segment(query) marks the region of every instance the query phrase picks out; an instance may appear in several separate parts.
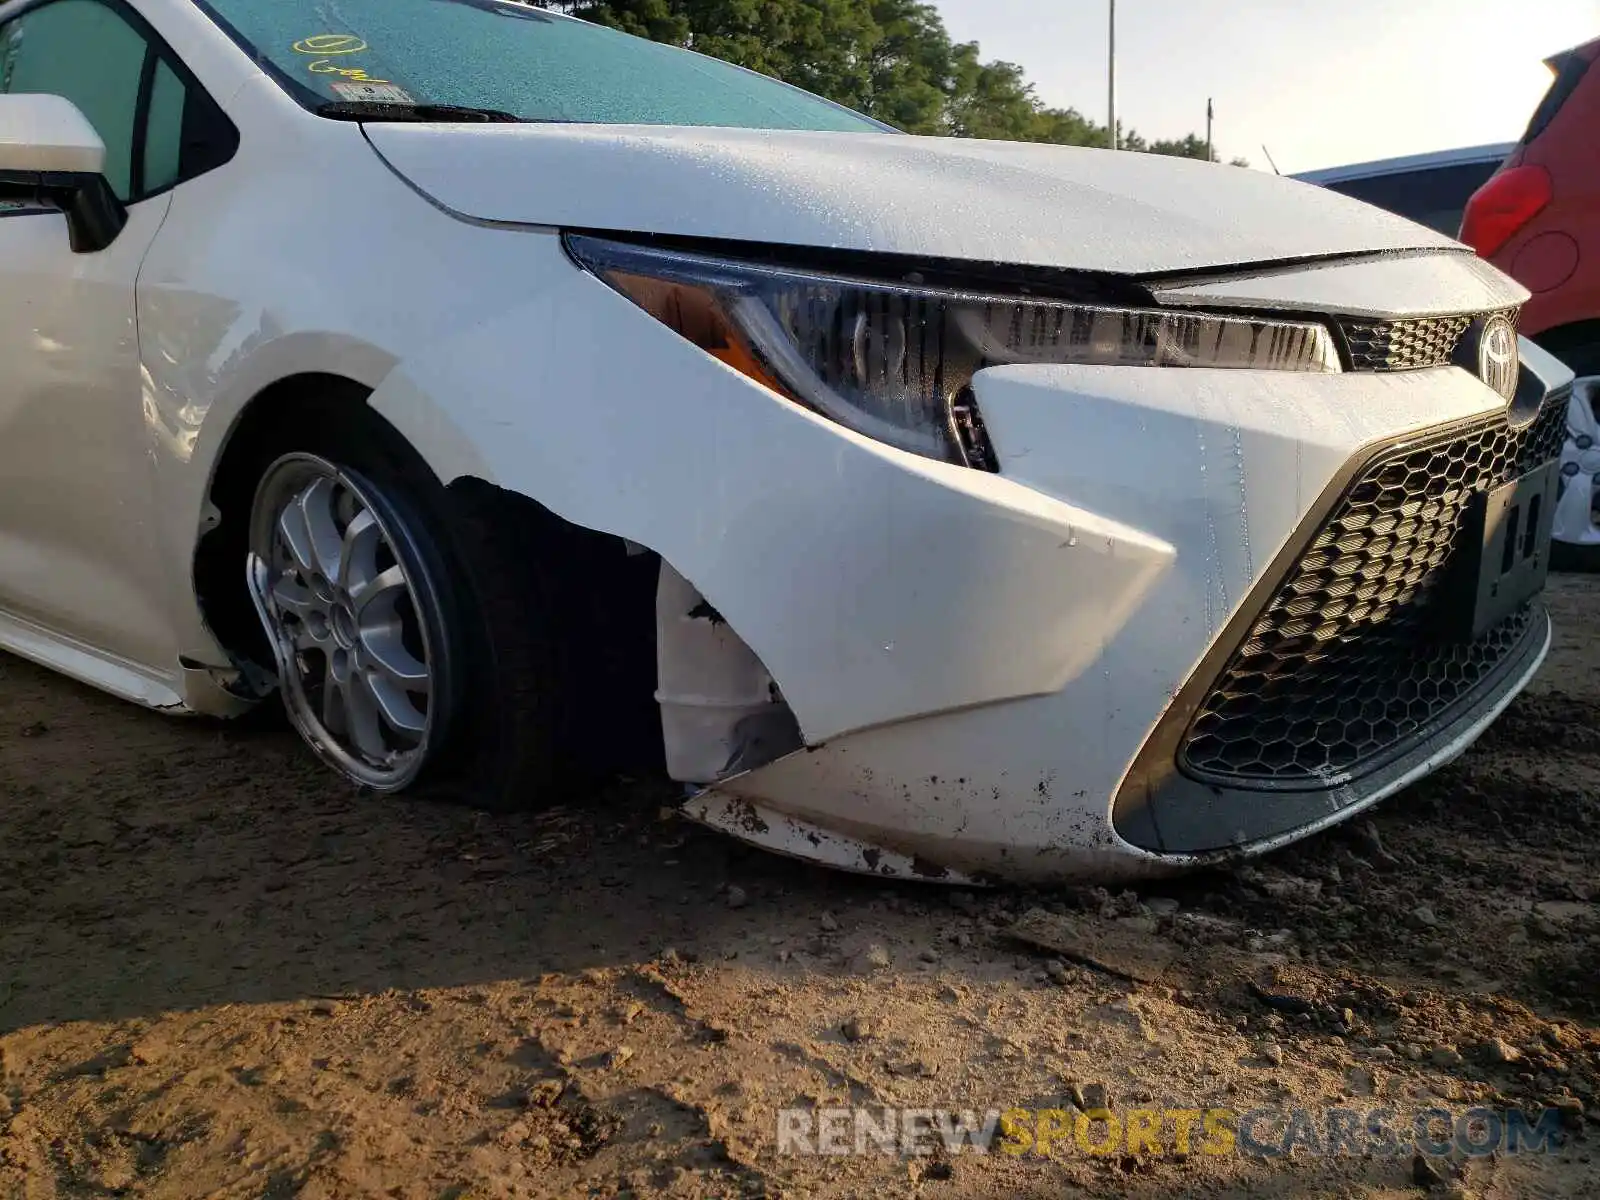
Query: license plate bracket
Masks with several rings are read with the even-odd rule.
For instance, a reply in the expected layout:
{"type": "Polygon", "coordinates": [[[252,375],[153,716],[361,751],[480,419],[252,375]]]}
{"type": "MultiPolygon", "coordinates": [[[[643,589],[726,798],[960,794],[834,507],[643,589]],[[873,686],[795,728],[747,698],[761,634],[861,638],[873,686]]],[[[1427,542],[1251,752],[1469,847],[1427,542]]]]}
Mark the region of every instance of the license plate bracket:
{"type": "Polygon", "coordinates": [[[1455,587],[1450,590],[1453,602],[1446,625],[1452,641],[1475,641],[1541,591],[1548,575],[1560,462],[1554,461],[1494,490],[1474,496],[1468,507],[1462,531],[1455,587]]]}

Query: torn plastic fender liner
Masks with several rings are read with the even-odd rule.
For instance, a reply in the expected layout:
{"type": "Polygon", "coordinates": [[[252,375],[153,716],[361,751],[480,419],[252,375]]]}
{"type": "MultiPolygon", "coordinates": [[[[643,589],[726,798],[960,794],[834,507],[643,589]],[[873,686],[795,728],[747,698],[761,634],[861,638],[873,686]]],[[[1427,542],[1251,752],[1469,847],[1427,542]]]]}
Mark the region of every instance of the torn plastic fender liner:
{"type": "Polygon", "coordinates": [[[681,782],[704,784],[763,765],[803,746],[799,728],[765,666],[735,631],[671,565],[662,561],[657,596],[657,651],[659,687],[655,695],[661,711],[668,774],[681,782]]]}

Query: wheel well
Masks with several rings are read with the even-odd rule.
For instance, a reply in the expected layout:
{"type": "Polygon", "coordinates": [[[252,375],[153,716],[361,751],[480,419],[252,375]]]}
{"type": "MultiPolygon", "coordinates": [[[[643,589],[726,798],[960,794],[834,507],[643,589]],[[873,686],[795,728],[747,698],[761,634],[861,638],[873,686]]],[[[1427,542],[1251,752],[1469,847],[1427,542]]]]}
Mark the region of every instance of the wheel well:
{"type": "Polygon", "coordinates": [[[307,449],[303,435],[307,429],[348,428],[365,419],[387,424],[365,404],[370,390],[355,381],[332,375],[298,375],[275,382],[251,400],[228,435],[214,471],[208,493],[214,524],[199,537],[192,570],[198,603],[208,628],[230,654],[264,668],[270,667],[272,656],[243,583],[249,516],[257,485],[269,463],[292,449],[307,449]]]}
{"type": "MultiPolygon", "coordinates": [[[[532,552],[551,555],[570,594],[568,636],[585,648],[588,658],[572,703],[591,713],[596,742],[618,769],[655,769],[664,763],[660,720],[654,697],[657,676],[655,606],[659,559],[613,536],[569,523],[531,499],[474,478],[462,478],[442,489],[447,503],[490,512],[495,523],[532,552]]],[[[438,486],[437,476],[399,431],[367,404],[370,388],[344,377],[301,374],[272,384],[250,402],[227,437],[208,492],[215,523],[198,540],[193,567],[196,595],[207,626],[233,657],[270,671],[272,656],[244,582],[249,519],[257,485],[269,464],[294,449],[336,453],[337,447],[368,446],[406,468],[407,474],[438,486]]]]}

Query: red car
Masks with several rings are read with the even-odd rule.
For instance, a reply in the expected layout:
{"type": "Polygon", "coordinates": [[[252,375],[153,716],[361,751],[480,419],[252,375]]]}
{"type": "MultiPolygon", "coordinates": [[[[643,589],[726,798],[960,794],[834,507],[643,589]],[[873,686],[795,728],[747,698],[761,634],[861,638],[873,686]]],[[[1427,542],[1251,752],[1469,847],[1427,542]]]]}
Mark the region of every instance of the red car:
{"type": "Polygon", "coordinates": [[[1600,312],[1600,69],[1591,69],[1600,55],[1600,38],[1546,60],[1555,75],[1551,86],[1530,120],[1526,133],[1498,170],[1467,202],[1459,237],[1534,293],[1520,314],[1520,332],[1563,360],[1579,377],[1569,418],[1569,437],[1563,456],[1563,491],[1556,518],[1553,563],[1570,568],[1600,569],[1600,515],[1597,511],[1596,481],[1600,474],[1600,312]]]}

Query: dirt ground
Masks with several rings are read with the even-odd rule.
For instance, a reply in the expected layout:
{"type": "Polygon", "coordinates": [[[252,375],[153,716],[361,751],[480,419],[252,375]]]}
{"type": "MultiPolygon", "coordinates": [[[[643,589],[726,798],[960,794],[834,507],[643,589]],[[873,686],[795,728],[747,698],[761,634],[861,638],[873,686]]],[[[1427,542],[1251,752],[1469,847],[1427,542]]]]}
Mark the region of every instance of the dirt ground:
{"type": "Polygon", "coordinates": [[[1101,892],[972,894],[837,876],[764,855],[663,816],[663,791],[637,782],[555,812],[510,818],[359,796],[328,778],[286,731],[173,721],[117,702],[16,660],[0,657],[0,1196],[307,1197],[1060,1195],[1505,1196],[1600,1194],[1584,1112],[1600,1103],[1600,583],[1554,580],[1557,647],[1536,685],[1462,762],[1361,819],[1254,866],[1113,897],[1101,892]],[[813,1157],[777,1153],[777,1110],[841,1106],[955,1109],[1418,1107],[1560,1105],[1568,1139],[1556,1153],[1439,1159],[1419,1170],[1410,1155],[1083,1154],[1068,1138],[1055,1154],[813,1157]],[[1027,918],[1092,948],[1062,960],[1011,938],[1013,922],[1027,918]]]}

